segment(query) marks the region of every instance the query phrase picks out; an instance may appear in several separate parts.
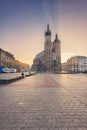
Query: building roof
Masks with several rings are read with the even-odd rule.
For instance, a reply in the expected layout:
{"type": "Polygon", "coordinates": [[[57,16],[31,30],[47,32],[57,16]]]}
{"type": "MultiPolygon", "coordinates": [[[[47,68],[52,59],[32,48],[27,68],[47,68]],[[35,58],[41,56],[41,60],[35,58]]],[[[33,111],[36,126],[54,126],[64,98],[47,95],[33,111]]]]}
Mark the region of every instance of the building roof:
{"type": "Polygon", "coordinates": [[[39,58],[44,55],[44,51],[42,51],[36,55],[35,59],[38,58],[39,58]]]}
{"type": "Polygon", "coordinates": [[[15,59],[14,55],[9,52],[4,50],[1,48],[0,47],[0,51],[4,52],[6,55],[14,59],[15,59]]]}

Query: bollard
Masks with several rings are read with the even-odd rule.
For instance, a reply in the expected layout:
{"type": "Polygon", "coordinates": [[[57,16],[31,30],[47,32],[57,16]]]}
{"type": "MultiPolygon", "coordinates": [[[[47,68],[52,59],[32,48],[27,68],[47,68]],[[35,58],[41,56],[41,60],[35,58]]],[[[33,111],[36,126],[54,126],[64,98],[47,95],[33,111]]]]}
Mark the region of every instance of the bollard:
{"type": "Polygon", "coordinates": [[[24,79],[24,73],[21,73],[21,74],[24,79]]]}

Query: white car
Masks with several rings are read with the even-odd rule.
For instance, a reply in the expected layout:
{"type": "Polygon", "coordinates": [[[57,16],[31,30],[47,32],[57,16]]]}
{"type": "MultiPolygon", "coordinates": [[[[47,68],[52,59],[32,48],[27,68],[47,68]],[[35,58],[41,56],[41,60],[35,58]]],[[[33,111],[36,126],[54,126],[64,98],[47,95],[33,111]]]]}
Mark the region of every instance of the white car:
{"type": "Polygon", "coordinates": [[[11,70],[10,68],[10,73],[16,73],[18,71],[16,69],[12,68],[11,70]]]}
{"type": "Polygon", "coordinates": [[[10,73],[10,69],[5,67],[5,68],[2,69],[4,73],[10,73]]]}

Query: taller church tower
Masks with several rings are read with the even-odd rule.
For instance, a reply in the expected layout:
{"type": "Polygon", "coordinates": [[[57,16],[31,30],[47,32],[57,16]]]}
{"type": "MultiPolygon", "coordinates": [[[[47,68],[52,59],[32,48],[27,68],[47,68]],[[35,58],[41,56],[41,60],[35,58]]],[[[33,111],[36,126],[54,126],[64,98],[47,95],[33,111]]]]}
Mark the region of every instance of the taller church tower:
{"type": "Polygon", "coordinates": [[[45,33],[45,37],[44,50],[44,57],[45,69],[49,71],[51,71],[51,66],[52,62],[51,64],[52,58],[52,47],[51,36],[51,32],[49,27],[49,23],[47,26],[47,31],[45,33]]]}

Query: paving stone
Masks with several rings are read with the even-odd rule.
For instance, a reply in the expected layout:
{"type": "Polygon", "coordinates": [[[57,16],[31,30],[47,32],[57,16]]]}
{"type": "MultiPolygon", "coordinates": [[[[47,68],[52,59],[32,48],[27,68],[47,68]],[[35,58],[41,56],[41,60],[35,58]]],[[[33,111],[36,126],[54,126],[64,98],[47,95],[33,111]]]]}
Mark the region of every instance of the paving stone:
{"type": "Polygon", "coordinates": [[[7,85],[0,86],[0,130],[87,130],[87,104],[86,99],[87,91],[87,79],[83,75],[83,80],[79,81],[79,75],[77,75],[78,77],[71,75],[70,74],[68,79],[66,75],[57,75],[51,74],[47,73],[49,74],[38,74],[28,78],[28,77],[20,81],[7,85]]]}

